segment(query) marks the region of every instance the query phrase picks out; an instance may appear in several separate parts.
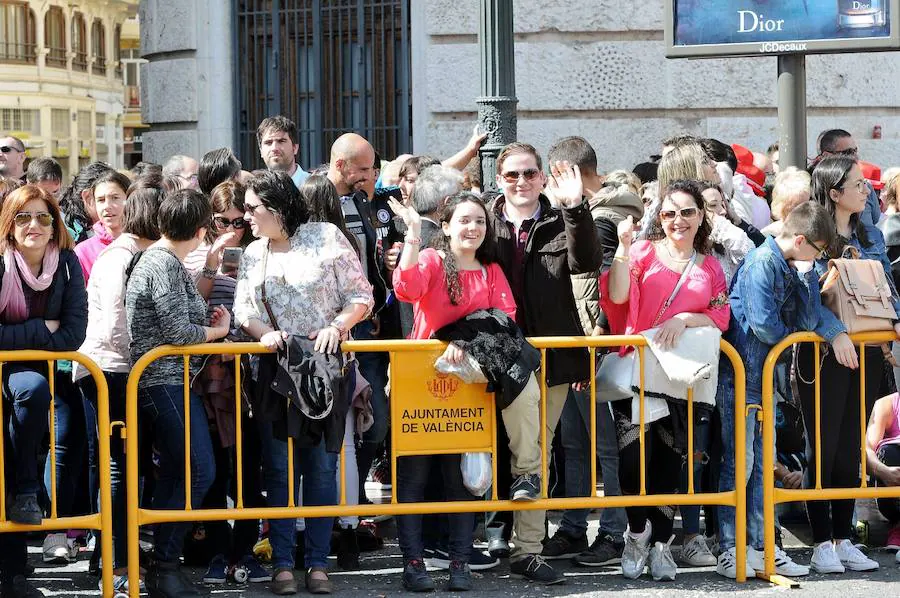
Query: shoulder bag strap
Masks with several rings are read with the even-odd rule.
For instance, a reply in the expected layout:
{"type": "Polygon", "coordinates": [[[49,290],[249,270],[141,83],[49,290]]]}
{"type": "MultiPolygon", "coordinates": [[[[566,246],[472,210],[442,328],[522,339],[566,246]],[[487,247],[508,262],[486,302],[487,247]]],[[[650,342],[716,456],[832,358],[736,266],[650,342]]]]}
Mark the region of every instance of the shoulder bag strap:
{"type": "Polygon", "coordinates": [[[656,327],[661,318],[668,309],[675,298],[686,281],[689,273],[696,261],[697,255],[695,251],[682,273],[676,285],[671,294],[662,307],[655,318],[651,327],[652,328],[656,327]]]}
{"type": "Polygon", "coordinates": [[[279,330],[280,328],[267,300],[266,287],[266,279],[267,261],[269,253],[269,245],[267,244],[263,255],[262,266],[261,298],[264,308],[265,308],[271,324],[275,330],[279,330]]]}

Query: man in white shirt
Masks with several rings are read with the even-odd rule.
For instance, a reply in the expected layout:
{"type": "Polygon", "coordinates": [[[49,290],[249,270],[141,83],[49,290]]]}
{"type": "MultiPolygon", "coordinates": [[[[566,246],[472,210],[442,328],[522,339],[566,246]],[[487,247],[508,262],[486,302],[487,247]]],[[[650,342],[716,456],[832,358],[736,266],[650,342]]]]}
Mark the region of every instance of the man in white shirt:
{"type": "Polygon", "coordinates": [[[309,175],[296,163],[296,157],[299,150],[298,137],[298,132],[296,124],[285,116],[277,115],[263,120],[257,128],[257,139],[261,157],[269,170],[278,170],[286,172],[292,179],[298,189],[309,175]]]}

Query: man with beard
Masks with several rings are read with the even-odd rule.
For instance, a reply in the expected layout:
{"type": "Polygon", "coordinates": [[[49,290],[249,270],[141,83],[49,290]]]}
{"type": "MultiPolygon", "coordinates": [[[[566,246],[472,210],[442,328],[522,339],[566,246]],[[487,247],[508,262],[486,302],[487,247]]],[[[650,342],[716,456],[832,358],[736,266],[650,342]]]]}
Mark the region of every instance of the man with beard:
{"type": "Polygon", "coordinates": [[[291,178],[298,189],[309,175],[297,164],[296,159],[299,148],[297,127],[294,122],[282,115],[277,115],[263,120],[257,128],[257,139],[261,157],[269,170],[286,172],[291,178]]]}

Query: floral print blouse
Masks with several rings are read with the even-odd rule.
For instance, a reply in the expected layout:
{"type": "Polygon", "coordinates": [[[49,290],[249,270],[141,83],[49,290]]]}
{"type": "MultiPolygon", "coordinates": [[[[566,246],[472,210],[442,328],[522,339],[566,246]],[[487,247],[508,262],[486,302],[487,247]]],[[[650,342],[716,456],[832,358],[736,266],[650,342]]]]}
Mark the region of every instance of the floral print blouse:
{"type": "Polygon", "coordinates": [[[299,226],[290,239],[290,251],[280,253],[272,252],[264,259],[269,243],[268,239],[255,240],[244,251],[239,267],[234,306],[234,315],[237,326],[243,326],[254,318],[273,327],[298,335],[308,335],[327,326],[342,311],[351,304],[364,304],[370,311],[373,306],[372,287],[363,271],[358,257],[347,240],[337,227],[330,223],[310,222],[299,226]],[[268,302],[277,323],[272,323],[262,301],[262,287],[264,283],[268,302]]]}

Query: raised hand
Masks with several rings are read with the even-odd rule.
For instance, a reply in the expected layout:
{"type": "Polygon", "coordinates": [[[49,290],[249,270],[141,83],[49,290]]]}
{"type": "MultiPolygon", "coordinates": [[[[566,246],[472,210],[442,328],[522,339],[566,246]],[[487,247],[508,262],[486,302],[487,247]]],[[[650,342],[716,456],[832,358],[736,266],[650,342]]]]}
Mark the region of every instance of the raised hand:
{"type": "Polygon", "coordinates": [[[402,219],[407,228],[413,236],[418,237],[421,225],[421,217],[413,206],[406,206],[402,203],[391,196],[388,200],[388,204],[390,208],[396,215],[402,219]]]}
{"type": "Polygon", "coordinates": [[[576,207],[582,203],[583,199],[583,185],[579,167],[576,165],[570,165],[568,161],[556,162],[551,165],[551,174],[548,179],[547,186],[556,200],[558,201],[561,207],[568,208],[576,207]]]}
{"type": "Polygon", "coordinates": [[[627,218],[619,223],[617,227],[617,233],[620,245],[626,250],[631,246],[634,233],[634,221],[632,216],[628,216],[627,218]]]}

